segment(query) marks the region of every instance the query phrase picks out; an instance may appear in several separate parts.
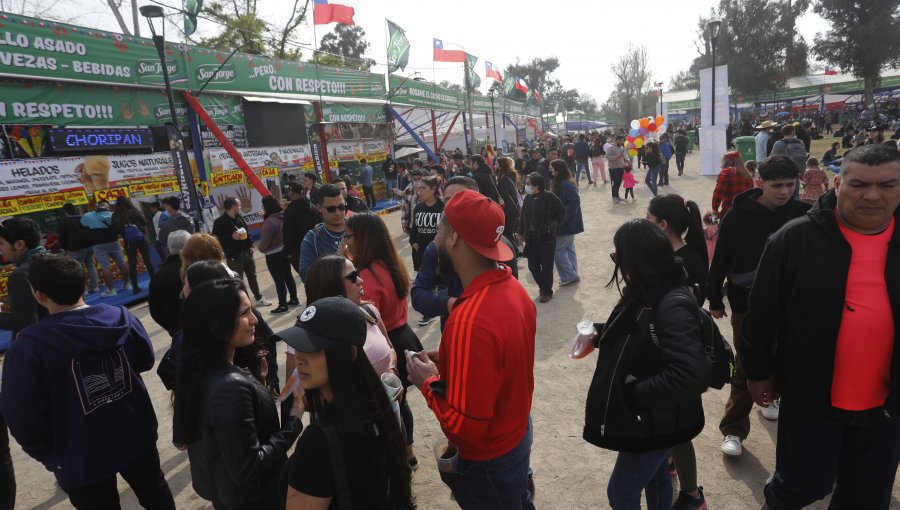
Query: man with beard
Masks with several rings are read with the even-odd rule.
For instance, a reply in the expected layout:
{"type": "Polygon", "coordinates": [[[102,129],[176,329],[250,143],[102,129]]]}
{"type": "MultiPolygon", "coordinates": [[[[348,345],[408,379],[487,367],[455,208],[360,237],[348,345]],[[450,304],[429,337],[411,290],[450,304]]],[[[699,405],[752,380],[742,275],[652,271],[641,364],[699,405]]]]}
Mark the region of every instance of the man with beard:
{"type": "Polygon", "coordinates": [[[515,502],[515,508],[534,509],[528,480],[532,432],[530,413],[534,384],[533,372],[536,325],[536,307],[507,267],[496,262],[512,258],[511,250],[501,241],[505,220],[503,208],[474,190],[462,190],[447,202],[435,241],[438,251],[438,264],[442,274],[458,274],[464,290],[454,304],[442,336],[437,366],[425,353],[405,352],[410,381],[420,389],[458,457],[455,472],[442,472],[441,476],[462,508],[508,508],[515,502]]]}

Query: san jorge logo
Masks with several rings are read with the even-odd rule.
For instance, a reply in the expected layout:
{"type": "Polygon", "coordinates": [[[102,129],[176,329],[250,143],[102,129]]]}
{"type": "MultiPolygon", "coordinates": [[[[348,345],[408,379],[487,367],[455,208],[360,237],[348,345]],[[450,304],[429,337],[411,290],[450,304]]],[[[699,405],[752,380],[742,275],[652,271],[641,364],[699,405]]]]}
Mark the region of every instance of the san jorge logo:
{"type": "Polygon", "coordinates": [[[211,83],[229,83],[235,81],[236,75],[236,69],[233,63],[227,63],[219,69],[219,65],[215,64],[206,64],[198,66],[196,72],[196,78],[201,83],[205,83],[208,81],[211,83]]]}
{"type": "MultiPolygon", "coordinates": [[[[163,72],[161,63],[159,60],[151,59],[144,59],[136,61],[136,73],[140,81],[148,78],[161,80],[163,72]]],[[[179,71],[177,61],[168,61],[167,66],[170,77],[174,77],[178,75],[179,71]]]]}

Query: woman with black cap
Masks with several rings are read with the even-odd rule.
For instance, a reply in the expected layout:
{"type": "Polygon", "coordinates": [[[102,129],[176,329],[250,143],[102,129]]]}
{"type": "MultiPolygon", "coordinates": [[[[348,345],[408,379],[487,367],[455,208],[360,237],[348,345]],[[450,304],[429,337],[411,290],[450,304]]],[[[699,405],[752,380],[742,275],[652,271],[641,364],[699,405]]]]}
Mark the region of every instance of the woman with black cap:
{"type": "Polygon", "coordinates": [[[363,350],[367,335],[366,323],[357,304],[343,297],[336,296],[318,299],[302,312],[295,326],[276,334],[295,350],[295,358],[302,398],[312,415],[312,423],[301,436],[287,466],[286,510],[316,510],[358,508],[403,510],[415,508],[411,491],[411,471],[405,455],[405,441],[383,385],[363,350]]]}

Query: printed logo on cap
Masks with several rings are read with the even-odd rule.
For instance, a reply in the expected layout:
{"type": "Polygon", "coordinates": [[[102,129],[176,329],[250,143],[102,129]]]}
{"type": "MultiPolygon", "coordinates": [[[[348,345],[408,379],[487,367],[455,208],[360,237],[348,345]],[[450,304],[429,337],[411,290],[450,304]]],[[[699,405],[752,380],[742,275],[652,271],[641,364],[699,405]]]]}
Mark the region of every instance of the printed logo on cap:
{"type": "Polygon", "coordinates": [[[496,229],[496,233],[497,235],[494,240],[495,243],[499,242],[502,235],[505,227],[501,225],[496,229]]]}
{"type": "Polygon", "coordinates": [[[316,312],[316,306],[311,306],[304,310],[300,317],[300,322],[306,322],[312,319],[316,312]]]}

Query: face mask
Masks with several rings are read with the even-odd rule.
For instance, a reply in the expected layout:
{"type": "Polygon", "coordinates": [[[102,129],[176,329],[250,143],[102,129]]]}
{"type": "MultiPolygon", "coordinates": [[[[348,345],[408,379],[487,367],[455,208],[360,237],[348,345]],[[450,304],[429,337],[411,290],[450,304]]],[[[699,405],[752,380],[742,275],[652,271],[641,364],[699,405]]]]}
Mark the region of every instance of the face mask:
{"type": "Polygon", "coordinates": [[[532,186],[527,184],[524,187],[525,194],[528,195],[532,194],[533,190],[532,186]]]}

